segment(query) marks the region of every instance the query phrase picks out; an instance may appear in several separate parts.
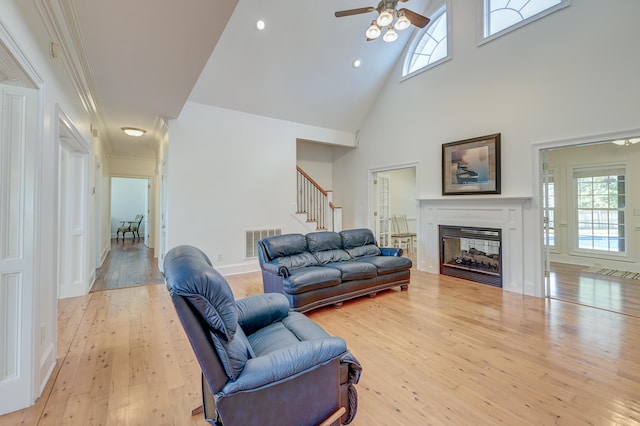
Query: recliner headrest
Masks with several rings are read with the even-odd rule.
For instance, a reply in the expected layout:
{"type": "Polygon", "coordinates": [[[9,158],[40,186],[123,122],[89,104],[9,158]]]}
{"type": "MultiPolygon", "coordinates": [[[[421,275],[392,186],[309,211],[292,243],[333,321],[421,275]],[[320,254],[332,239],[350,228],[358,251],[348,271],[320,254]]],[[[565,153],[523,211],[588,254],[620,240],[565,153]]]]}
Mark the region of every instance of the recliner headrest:
{"type": "Polygon", "coordinates": [[[234,337],[238,324],[238,313],[234,297],[230,287],[222,275],[214,269],[206,254],[196,247],[185,245],[175,247],[168,252],[164,260],[164,272],[166,285],[170,293],[185,297],[200,314],[210,327],[217,331],[229,341],[234,337]]]}

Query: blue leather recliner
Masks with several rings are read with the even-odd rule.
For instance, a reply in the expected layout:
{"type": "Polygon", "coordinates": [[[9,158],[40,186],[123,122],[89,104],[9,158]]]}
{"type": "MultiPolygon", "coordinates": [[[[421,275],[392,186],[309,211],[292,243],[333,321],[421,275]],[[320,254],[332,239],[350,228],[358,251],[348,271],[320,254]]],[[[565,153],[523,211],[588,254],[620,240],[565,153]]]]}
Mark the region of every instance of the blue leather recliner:
{"type": "Polygon", "coordinates": [[[343,339],[329,336],[323,329],[303,314],[289,310],[289,303],[285,296],[273,293],[256,295],[236,301],[227,282],[213,267],[207,256],[198,248],[191,246],[178,246],[168,252],[164,261],[165,282],[181,322],[202,370],[203,407],[205,419],[212,424],[229,426],[246,425],[318,425],[330,418],[329,424],[349,424],[357,412],[357,393],[355,387],[360,378],[361,367],[356,358],[349,352],[343,339]]]}

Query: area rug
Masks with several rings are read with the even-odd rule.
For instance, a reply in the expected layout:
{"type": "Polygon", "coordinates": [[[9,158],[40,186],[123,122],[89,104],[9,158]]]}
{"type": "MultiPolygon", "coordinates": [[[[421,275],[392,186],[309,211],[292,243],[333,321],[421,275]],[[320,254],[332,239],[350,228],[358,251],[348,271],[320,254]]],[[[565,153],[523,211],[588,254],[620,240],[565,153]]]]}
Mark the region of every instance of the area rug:
{"type": "Polygon", "coordinates": [[[586,272],[594,273],[602,275],[612,276],[629,279],[640,280],[640,273],[634,272],[611,269],[599,267],[591,267],[586,270],[586,272]]]}

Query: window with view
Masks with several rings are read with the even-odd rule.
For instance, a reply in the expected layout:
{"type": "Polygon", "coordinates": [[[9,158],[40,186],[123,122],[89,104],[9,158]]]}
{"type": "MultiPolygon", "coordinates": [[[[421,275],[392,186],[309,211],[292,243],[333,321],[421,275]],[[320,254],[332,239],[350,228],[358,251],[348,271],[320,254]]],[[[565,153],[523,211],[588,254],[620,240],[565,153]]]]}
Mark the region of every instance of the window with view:
{"type": "Polygon", "coordinates": [[[449,57],[449,51],[447,43],[448,37],[448,26],[446,4],[435,13],[431,15],[431,21],[425,28],[418,32],[411,45],[406,56],[402,74],[402,77],[408,77],[425,70],[442,62],[449,57]]]}
{"type": "Polygon", "coordinates": [[[490,38],[495,35],[513,30],[569,5],[569,0],[483,0],[484,6],[484,32],[483,36],[485,39],[490,38]]]}
{"type": "Polygon", "coordinates": [[[573,175],[575,188],[577,224],[577,248],[581,250],[589,250],[622,253],[626,253],[626,228],[625,213],[626,205],[625,182],[625,171],[624,166],[606,169],[574,169],[573,175]]]}

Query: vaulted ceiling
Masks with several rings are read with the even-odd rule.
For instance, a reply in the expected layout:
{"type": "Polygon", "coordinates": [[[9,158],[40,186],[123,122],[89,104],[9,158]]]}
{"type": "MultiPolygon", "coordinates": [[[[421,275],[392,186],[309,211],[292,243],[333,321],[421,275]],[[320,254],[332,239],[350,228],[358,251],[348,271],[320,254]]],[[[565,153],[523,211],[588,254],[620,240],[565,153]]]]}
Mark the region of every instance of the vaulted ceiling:
{"type": "MultiPolygon", "coordinates": [[[[41,43],[54,49],[90,114],[111,154],[141,157],[153,156],[163,127],[169,119],[176,118],[187,100],[337,130],[354,132],[358,129],[414,31],[414,27],[401,32],[398,41],[389,44],[381,40],[366,41],[364,31],[376,16],[376,12],[338,18],[333,15],[335,11],[377,5],[371,0],[136,0],[34,0],[36,8],[24,6],[25,16],[41,43]],[[121,128],[127,125],[148,130],[142,138],[134,139],[123,134],[121,128]],[[257,19],[263,19],[267,25],[262,32],[254,28],[257,19]],[[358,69],[353,67],[355,58],[363,63],[358,69]]],[[[431,0],[411,0],[401,6],[425,15],[431,0]]]]}

